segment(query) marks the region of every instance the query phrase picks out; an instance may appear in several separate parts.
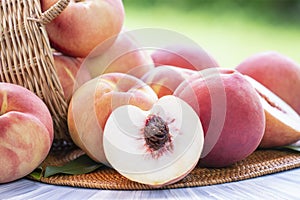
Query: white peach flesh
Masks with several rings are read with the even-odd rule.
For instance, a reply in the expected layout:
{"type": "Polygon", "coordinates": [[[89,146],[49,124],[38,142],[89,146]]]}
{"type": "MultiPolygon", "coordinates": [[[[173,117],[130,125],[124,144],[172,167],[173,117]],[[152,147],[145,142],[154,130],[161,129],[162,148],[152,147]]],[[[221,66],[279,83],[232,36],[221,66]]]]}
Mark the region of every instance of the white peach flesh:
{"type": "Polygon", "coordinates": [[[129,105],[122,106],[114,110],[108,119],[104,131],[103,145],[105,154],[111,166],[124,176],[133,181],[157,187],[176,182],[187,175],[197,164],[201,154],[203,146],[204,136],[202,126],[199,117],[189,105],[182,100],[174,96],[169,95],[161,98],[154,105],[152,109],[148,111],[144,111],[135,106],[129,105]],[[166,122],[169,129],[170,137],[170,141],[166,142],[163,147],[158,150],[151,149],[147,144],[145,138],[144,129],[146,121],[152,115],[160,116],[166,122]]]}

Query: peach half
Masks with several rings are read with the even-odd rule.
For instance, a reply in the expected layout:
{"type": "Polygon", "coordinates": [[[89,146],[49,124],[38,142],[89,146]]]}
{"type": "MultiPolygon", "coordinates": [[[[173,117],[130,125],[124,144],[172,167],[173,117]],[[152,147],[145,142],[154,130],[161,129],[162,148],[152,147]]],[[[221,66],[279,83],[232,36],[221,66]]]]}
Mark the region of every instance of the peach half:
{"type": "Polygon", "coordinates": [[[260,96],[261,101],[265,112],[266,120],[266,126],[264,135],[261,142],[259,146],[261,148],[267,148],[278,147],[292,144],[300,140],[300,117],[295,110],[291,107],[284,101],[271,91],[267,88],[254,79],[250,77],[245,75],[248,81],[253,85],[260,96]]]}
{"type": "Polygon", "coordinates": [[[204,138],[202,126],[199,117],[189,105],[180,99],[171,95],[160,98],[149,111],[145,111],[133,105],[121,106],[114,110],[108,119],[104,131],[103,145],[105,154],[111,166],[128,179],[155,187],[161,187],[178,181],[186,176],[197,164],[202,151],[204,138]]]}
{"type": "Polygon", "coordinates": [[[107,120],[112,111],[118,107],[124,105],[134,105],[144,110],[149,110],[157,100],[157,96],[150,87],[136,77],[127,74],[119,73],[110,73],[102,75],[87,82],[77,89],[72,98],[69,106],[68,115],[68,125],[70,134],[75,144],[81,148],[89,156],[96,161],[104,164],[109,165],[104,154],[103,147],[103,132],[107,120]]]}

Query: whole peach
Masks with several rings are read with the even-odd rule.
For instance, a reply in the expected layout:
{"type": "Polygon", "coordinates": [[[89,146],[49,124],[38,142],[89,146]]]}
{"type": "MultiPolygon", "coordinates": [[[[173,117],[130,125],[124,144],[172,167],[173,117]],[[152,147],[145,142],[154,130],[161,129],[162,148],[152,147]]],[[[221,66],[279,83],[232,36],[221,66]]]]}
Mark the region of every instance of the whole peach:
{"type": "Polygon", "coordinates": [[[194,70],[186,69],[172,66],[168,66],[164,65],[162,66],[158,66],[152,69],[144,75],[141,79],[142,80],[146,83],[155,91],[159,98],[163,96],[170,95],[172,95],[176,88],[185,80],[189,77],[196,73],[196,71],[194,70]]]}
{"type": "Polygon", "coordinates": [[[179,97],[191,105],[198,114],[202,123],[205,136],[203,153],[199,162],[201,166],[210,167],[223,167],[228,166],[249,156],[259,145],[264,133],[265,125],[265,117],[263,108],[258,94],[254,88],[243,76],[243,75],[232,69],[214,69],[203,70],[178,86],[174,93],[174,95],[179,97]]]}
{"type": "Polygon", "coordinates": [[[32,92],[23,87],[8,83],[0,83],[0,144],[0,183],[10,182],[26,176],[39,166],[49,153],[53,140],[54,135],[53,130],[53,124],[50,112],[42,100],[32,92]]]}
{"type": "Polygon", "coordinates": [[[150,70],[154,68],[154,64],[152,59],[150,55],[147,51],[140,48],[138,43],[130,32],[126,32],[124,31],[117,36],[113,37],[101,44],[96,48],[93,51],[84,61],[83,65],[88,69],[93,77],[95,77],[105,73],[112,73],[116,72],[121,73],[126,73],[134,76],[140,78],[146,73],[150,70]]]}
{"type": "Polygon", "coordinates": [[[175,66],[188,69],[196,70],[200,71],[200,70],[213,67],[217,67],[219,66],[217,62],[214,58],[201,48],[197,46],[193,45],[192,45],[173,44],[175,45],[169,45],[163,48],[157,49],[151,54],[153,60],[156,66],[164,65],[168,65],[175,66]]]}
{"type": "Polygon", "coordinates": [[[236,69],[243,74],[247,75],[259,82],[270,90],[286,102],[300,115],[300,102],[299,98],[300,94],[300,65],[290,58],[278,52],[274,51],[268,51],[266,52],[261,52],[253,55],[246,59],[237,66],[236,69]]]}
{"type": "MultiPolygon", "coordinates": [[[[85,57],[98,45],[104,41],[118,34],[121,30],[123,25],[125,12],[124,11],[122,0],[72,0],[59,16],[46,25],[46,30],[50,40],[52,47],[65,54],[76,57],[85,57]]],[[[52,6],[59,0],[41,0],[42,12],[47,10],[52,6]]]]}
{"type": "Polygon", "coordinates": [[[136,77],[122,73],[108,73],[102,75],[87,82],[77,89],[72,98],[69,106],[68,117],[68,123],[70,134],[74,142],[82,149],[93,159],[104,164],[109,165],[104,154],[103,145],[103,132],[107,120],[112,111],[116,108],[122,105],[134,105],[144,110],[149,110],[157,100],[157,96],[153,90],[147,85],[136,77]]]}
{"type": "Polygon", "coordinates": [[[69,102],[75,90],[81,85],[92,78],[89,72],[86,68],[80,66],[82,65],[83,59],[76,58],[64,55],[60,53],[56,52],[53,54],[54,60],[54,64],[57,74],[58,77],[63,89],[64,93],[65,99],[69,102]]]}

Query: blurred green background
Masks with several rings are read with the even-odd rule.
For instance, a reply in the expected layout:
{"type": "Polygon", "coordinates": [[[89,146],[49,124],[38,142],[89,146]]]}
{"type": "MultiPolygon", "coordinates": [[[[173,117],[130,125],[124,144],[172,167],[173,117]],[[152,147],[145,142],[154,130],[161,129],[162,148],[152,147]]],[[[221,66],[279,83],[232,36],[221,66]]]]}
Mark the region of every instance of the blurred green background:
{"type": "Polygon", "coordinates": [[[300,64],[300,0],[123,0],[126,14],[125,24],[125,28],[129,30],[144,28],[160,28],[173,30],[188,37],[196,42],[216,59],[222,67],[234,67],[246,58],[253,54],[264,51],[273,50],[288,56],[300,64]]]}

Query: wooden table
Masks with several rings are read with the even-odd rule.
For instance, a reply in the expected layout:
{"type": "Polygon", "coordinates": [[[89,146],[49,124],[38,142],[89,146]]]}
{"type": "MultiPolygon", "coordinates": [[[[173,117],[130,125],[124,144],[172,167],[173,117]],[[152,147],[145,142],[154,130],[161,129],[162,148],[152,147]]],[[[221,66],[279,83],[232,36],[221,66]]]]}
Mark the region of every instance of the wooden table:
{"type": "Polygon", "coordinates": [[[71,187],[50,185],[33,181],[27,179],[23,179],[10,183],[0,185],[0,200],[25,200],[29,199],[40,200],[44,200],[48,199],[53,200],[74,200],[78,199],[82,200],[121,199],[148,199],[186,199],[190,200],[195,199],[207,199],[211,200],[216,199],[228,199],[232,200],[237,199],[245,199],[286,200],[300,199],[300,168],[298,168],[278,173],[277,173],[241,181],[209,186],[188,188],[179,189],[161,190],[128,191],[106,190],[78,188],[71,187]]]}

